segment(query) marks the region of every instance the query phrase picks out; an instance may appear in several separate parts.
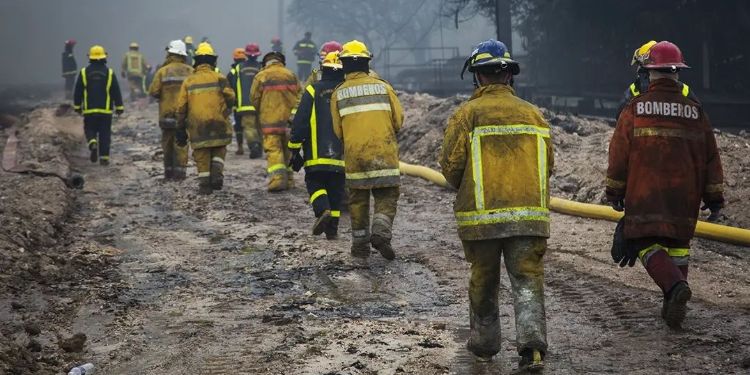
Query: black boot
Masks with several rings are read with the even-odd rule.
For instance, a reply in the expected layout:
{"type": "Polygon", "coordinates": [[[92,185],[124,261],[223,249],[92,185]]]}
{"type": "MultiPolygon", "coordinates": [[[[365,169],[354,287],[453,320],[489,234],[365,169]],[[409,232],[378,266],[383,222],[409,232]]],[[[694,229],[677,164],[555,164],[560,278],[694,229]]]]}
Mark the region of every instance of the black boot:
{"type": "Polygon", "coordinates": [[[248,145],[249,158],[252,159],[257,159],[261,157],[262,155],[262,148],[260,143],[258,142],[249,142],[248,145]]]}
{"type": "Polygon", "coordinates": [[[686,308],[687,302],[692,298],[692,293],[687,283],[688,282],[681,281],[675,285],[665,298],[665,303],[663,304],[662,315],[669,327],[675,329],[680,329],[686,314],[687,306],[686,308]]]}
{"type": "Polygon", "coordinates": [[[94,140],[89,143],[90,157],[90,161],[95,164],[98,160],[98,148],[96,140],[94,140]]]}
{"type": "Polygon", "coordinates": [[[330,210],[325,210],[317,219],[312,229],[312,233],[316,236],[321,234],[328,229],[329,222],[332,218],[330,210]]]}
{"type": "Polygon", "coordinates": [[[379,251],[382,256],[387,260],[391,260],[395,259],[395,254],[391,244],[391,220],[387,216],[380,214],[374,214],[373,219],[371,242],[372,246],[379,251]]]}
{"type": "Polygon", "coordinates": [[[542,351],[535,349],[526,349],[521,352],[521,357],[519,360],[519,365],[516,373],[522,373],[527,372],[532,373],[541,372],[544,368],[544,354],[542,351]]]}
{"type": "Polygon", "coordinates": [[[198,178],[199,182],[199,187],[198,194],[201,195],[208,195],[212,194],[213,190],[209,177],[200,177],[198,178]]]}
{"type": "Polygon", "coordinates": [[[223,163],[216,161],[212,161],[211,165],[210,182],[211,187],[215,190],[222,190],[223,186],[223,163]]]}
{"type": "Polygon", "coordinates": [[[338,233],[337,235],[338,230],[339,218],[334,217],[330,221],[327,226],[325,232],[327,241],[328,240],[336,240],[338,237],[338,233]]]}

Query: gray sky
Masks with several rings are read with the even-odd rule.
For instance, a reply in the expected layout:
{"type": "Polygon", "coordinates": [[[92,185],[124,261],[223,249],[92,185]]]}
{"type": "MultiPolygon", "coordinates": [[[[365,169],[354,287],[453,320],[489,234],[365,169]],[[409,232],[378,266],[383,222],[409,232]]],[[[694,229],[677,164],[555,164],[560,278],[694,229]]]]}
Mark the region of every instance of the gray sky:
{"type": "MultiPolygon", "coordinates": [[[[138,41],[149,63],[160,63],[164,56],[164,47],[169,40],[191,35],[198,42],[202,36],[208,36],[220,56],[219,63],[223,70],[229,65],[233,48],[242,46],[251,41],[260,43],[263,53],[269,49],[270,39],[278,34],[278,9],[280,1],[246,0],[126,0],[0,0],[0,40],[6,52],[0,55],[0,86],[28,83],[52,83],[60,81],[60,58],[65,40],[71,38],[78,40],[75,52],[79,67],[86,64],[88,48],[93,44],[101,44],[109,51],[109,65],[118,70],[122,56],[131,41],[138,41]]],[[[460,30],[449,28],[443,30],[443,38],[445,46],[460,46],[462,54],[467,54],[474,43],[493,36],[493,27],[484,19],[478,18],[461,26],[460,30]]],[[[284,43],[288,52],[303,31],[288,23],[284,29],[284,43]]],[[[436,29],[431,39],[433,44],[440,44],[440,31],[436,29]]],[[[313,35],[318,44],[325,40],[325,35],[313,35]]]]}

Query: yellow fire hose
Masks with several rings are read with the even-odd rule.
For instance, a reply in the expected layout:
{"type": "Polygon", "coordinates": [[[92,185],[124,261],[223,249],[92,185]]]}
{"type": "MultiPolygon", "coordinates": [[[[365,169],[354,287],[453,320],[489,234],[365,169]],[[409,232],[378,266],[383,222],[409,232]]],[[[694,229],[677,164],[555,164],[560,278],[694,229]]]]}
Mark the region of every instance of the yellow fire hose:
{"type": "MultiPolygon", "coordinates": [[[[550,209],[556,212],[569,215],[597,219],[607,220],[617,222],[624,214],[616,211],[610,207],[599,205],[583,203],[552,197],[550,200],[550,209]]],[[[703,238],[745,246],[750,246],[750,230],[705,222],[699,220],[695,232],[696,236],[703,238]]],[[[441,173],[431,168],[400,162],[400,169],[403,174],[422,178],[443,187],[452,188],[441,173]]]]}

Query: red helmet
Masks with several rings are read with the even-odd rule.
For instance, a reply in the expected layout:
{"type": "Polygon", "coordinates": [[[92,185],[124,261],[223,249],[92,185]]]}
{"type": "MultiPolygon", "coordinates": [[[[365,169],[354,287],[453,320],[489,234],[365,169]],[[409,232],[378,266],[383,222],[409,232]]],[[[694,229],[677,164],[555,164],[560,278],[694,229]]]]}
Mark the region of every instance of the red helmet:
{"type": "Polygon", "coordinates": [[[247,44],[245,48],[245,52],[247,56],[256,57],[261,55],[261,52],[258,44],[254,43],[249,43],[251,44],[247,44]]]}
{"type": "Polygon", "coordinates": [[[690,67],[685,63],[683,55],[678,46],[668,41],[661,41],[652,46],[647,54],[644,58],[643,67],[647,69],[669,69],[674,71],[690,67]]]}
{"type": "Polygon", "coordinates": [[[65,41],[65,45],[71,45],[71,46],[76,44],[76,40],[74,39],[70,39],[65,41]]]}
{"type": "Polygon", "coordinates": [[[272,43],[275,44],[280,43],[281,41],[279,37],[273,37],[271,40],[272,43]]]}
{"type": "Polygon", "coordinates": [[[321,60],[325,58],[328,53],[333,52],[338,52],[342,51],[342,46],[339,42],[335,41],[328,41],[321,46],[319,54],[320,54],[321,60]]]}

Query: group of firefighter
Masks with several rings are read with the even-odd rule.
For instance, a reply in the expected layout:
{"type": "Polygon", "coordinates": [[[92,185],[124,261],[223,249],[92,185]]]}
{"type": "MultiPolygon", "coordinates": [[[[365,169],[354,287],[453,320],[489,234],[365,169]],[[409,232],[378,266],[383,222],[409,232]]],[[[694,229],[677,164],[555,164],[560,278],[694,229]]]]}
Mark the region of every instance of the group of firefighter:
{"type": "MultiPolygon", "coordinates": [[[[296,75],[288,69],[280,43],[263,57],[256,43],[234,51],[234,65],[226,78],[216,69],[217,55],[209,42],[200,43],[193,51],[182,39],[169,42],[166,59],[154,76],[147,93],[158,100],[166,179],[185,179],[188,145],[193,149],[200,195],[222,189],[227,147],[237,135],[238,151],[243,148],[243,132],[251,159],[266,155],[269,192],[284,191],[293,187],[293,173],[305,168],[305,182],[315,217],[312,233],[334,239],[346,196],[351,219],[351,255],[366,259],[374,248],[389,261],[396,257],[391,243],[400,185],[398,134],[404,120],[402,108],[393,87],[370,69],[372,54],[364,43],[354,40],[342,45],[332,40],[318,50],[308,34],[296,47],[315,48],[319,65],[310,75],[312,56],[297,54],[303,65],[296,75]],[[370,196],[374,198],[374,214],[370,216],[370,196]]],[[[520,370],[534,372],[543,368],[547,345],[543,281],[543,259],[550,234],[549,179],[555,162],[550,127],[538,108],[516,96],[512,80],[521,70],[503,43],[491,39],[478,44],[463,67],[473,76],[475,90],[471,98],[457,108],[447,124],[439,162],[447,182],[457,190],[454,211],[466,258],[471,265],[469,289],[471,329],[467,347],[480,360],[490,360],[501,350],[498,293],[502,256],[512,287],[520,370]]],[[[663,292],[662,317],[670,328],[680,329],[691,294],[687,281],[690,243],[701,208],[717,217],[724,203],[722,168],[711,124],[695,94],[678,79],[680,70],[688,68],[679,47],[667,41],[651,41],[635,51],[632,63],[638,68],[636,80],[628,89],[609,148],[606,195],[613,208],[626,213],[618,226],[611,254],[616,263],[633,266],[638,259],[663,292]]],[[[109,138],[113,110],[122,113],[124,107],[114,72],[106,66],[105,49],[95,45],[89,52],[90,64],[79,72],[74,88],[74,108],[82,114],[93,161],[110,155],[96,144],[109,138]]],[[[132,64],[127,56],[123,71],[132,64]]]]}

